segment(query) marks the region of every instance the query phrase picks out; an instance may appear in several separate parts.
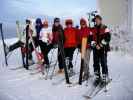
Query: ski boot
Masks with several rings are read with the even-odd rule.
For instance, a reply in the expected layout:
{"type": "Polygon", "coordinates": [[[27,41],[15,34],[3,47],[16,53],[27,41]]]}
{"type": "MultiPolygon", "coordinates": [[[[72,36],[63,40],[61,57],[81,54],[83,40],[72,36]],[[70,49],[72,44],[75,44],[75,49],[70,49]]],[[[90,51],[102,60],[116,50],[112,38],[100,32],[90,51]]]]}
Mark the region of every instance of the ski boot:
{"type": "Polygon", "coordinates": [[[89,71],[88,73],[84,73],[83,76],[83,81],[87,81],[91,76],[89,71]]]}
{"type": "Polygon", "coordinates": [[[107,74],[103,74],[102,77],[102,84],[105,85],[111,80],[107,74]]]}
{"type": "Polygon", "coordinates": [[[30,67],[32,65],[36,63],[33,61],[34,60],[28,59],[28,63],[30,67]]]}
{"type": "Polygon", "coordinates": [[[9,52],[10,51],[8,46],[4,43],[5,51],[5,55],[7,56],[9,52]]]}
{"type": "Polygon", "coordinates": [[[101,76],[97,74],[95,74],[94,81],[93,85],[96,86],[100,84],[101,80],[101,76]]]}
{"type": "Polygon", "coordinates": [[[63,74],[64,73],[64,69],[59,69],[58,72],[58,74],[63,74]]]}
{"type": "Polygon", "coordinates": [[[74,74],[75,76],[75,70],[74,72],[73,68],[70,68],[68,71],[69,77],[73,76],[74,74]]]}

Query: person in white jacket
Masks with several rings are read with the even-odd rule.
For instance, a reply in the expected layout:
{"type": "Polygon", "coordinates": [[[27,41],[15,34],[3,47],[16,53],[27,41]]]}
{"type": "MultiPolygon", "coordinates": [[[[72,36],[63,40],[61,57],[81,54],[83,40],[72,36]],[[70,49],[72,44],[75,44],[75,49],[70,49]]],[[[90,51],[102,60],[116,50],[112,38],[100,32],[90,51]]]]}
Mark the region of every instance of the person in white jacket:
{"type": "Polygon", "coordinates": [[[46,19],[43,23],[43,27],[40,32],[39,41],[39,43],[41,50],[42,53],[44,58],[44,63],[42,64],[44,64],[48,67],[49,66],[49,62],[48,55],[49,52],[52,48],[53,47],[52,42],[52,37],[53,39],[52,34],[52,28],[48,26],[48,22],[46,19]]]}

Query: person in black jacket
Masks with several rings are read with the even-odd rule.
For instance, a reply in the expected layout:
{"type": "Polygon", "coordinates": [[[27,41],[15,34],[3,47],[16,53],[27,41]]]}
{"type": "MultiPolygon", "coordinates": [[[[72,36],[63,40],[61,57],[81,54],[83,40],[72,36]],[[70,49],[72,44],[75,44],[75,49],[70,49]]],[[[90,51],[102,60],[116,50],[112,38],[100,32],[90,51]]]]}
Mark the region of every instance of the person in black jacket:
{"type": "Polygon", "coordinates": [[[102,78],[102,81],[106,82],[107,80],[108,78],[109,80],[108,73],[107,58],[107,53],[110,49],[109,43],[111,39],[110,31],[109,30],[106,25],[102,24],[102,17],[99,15],[95,16],[95,20],[94,18],[96,25],[92,28],[93,36],[93,42],[92,40],[91,44],[93,48],[93,55],[94,63],[93,65],[94,69],[94,73],[96,77],[96,84],[99,83],[99,82],[102,78]],[[100,66],[102,69],[102,76],[99,74],[101,74],[100,71],[100,66]]]}
{"type": "Polygon", "coordinates": [[[54,21],[53,28],[52,26],[53,39],[52,43],[55,48],[58,47],[58,55],[59,69],[58,74],[59,72],[59,74],[64,72],[64,71],[63,67],[64,69],[63,64],[62,62],[63,62],[60,51],[61,51],[58,45],[59,43],[60,41],[60,43],[64,42],[64,33],[63,28],[60,23],[60,19],[59,18],[55,18],[54,21]]]}

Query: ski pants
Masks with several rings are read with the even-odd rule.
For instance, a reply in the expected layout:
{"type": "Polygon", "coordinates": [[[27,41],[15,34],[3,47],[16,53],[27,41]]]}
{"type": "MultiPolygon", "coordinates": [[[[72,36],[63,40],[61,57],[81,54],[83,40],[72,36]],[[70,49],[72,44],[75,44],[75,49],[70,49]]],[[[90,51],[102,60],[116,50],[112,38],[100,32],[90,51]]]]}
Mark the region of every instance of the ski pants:
{"type": "Polygon", "coordinates": [[[65,57],[68,58],[69,58],[69,64],[68,69],[73,68],[72,59],[73,61],[73,56],[75,49],[75,47],[70,47],[72,48],[66,48],[64,49],[65,53],[65,57]]]}
{"type": "Polygon", "coordinates": [[[89,69],[90,59],[91,49],[89,48],[87,48],[85,55],[85,60],[84,58],[85,63],[84,70],[84,75],[87,79],[88,78],[90,74],[89,69]]]}
{"type": "MultiPolygon", "coordinates": [[[[28,45],[29,49],[28,51],[29,55],[29,59],[31,60],[33,58],[32,55],[33,50],[34,52],[34,48],[32,44],[33,43],[29,43],[29,47],[28,45]]],[[[33,37],[32,36],[35,47],[38,47],[39,45],[39,39],[38,41],[37,37],[33,37]]]]}
{"type": "MultiPolygon", "coordinates": [[[[11,52],[20,47],[24,47],[25,44],[23,42],[19,41],[9,46],[9,52],[11,52]]],[[[31,60],[32,60],[32,51],[30,52],[28,52],[28,59],[31,60]]],[[[32,44],[29,44],[29,48],[32,48],[33,47],[32,44]]]]}
{"type": "Polygon", "coordinates": [[[59,69],[63,69],[64,68],[63,64],[63,60],[61,54],[61,50],[58,46],[58,57],[59,69]]]}
{"type": "Polygon", "coordinates": [[[43,64],[45,64],[49,65],[49,63],[48,54],[53,47],[53,45],[52,44],[48,45],[42,41],[40,39],[39,43],[41,50],[42,53],[44,57],[44,60],[43,64]]]}
{"type": "Polygon", "coordinates": [[[9,52],[11,52],[20,47],[23,47],[24,45],[24,43],[20,41],[17,41],[17,42],[9,46],[9,52]]]}
{"type": "MultiPolygon", "coordinates": [[[[25,43],[24,43],[21,41],[17,41],[17,42],[9,46],[9,52],[11,52],[20,47],[24,47],[25,43]]],[[[28,52],[28,59],[32,60],[32,53],[34,50],[32,43],[29,43],[29,44],[28,48],[29,46],[28,52]]],[[[33,40],[36,47],[39,45],[38,40],[36,37],[33,37],[33,40]]]]}
{"type": "Polygon", "coordinates": [[[104,51],[104,49],[99,49],[101,50],[94,49],[93,52],[93,58],[94,62],[93,66],[94,68],[94,72],[96,76],[100,77],[100,66],[102,69],[102,74],[104,74],[108,75],[108,71],[107,60],[107,52],[104,51]]]}

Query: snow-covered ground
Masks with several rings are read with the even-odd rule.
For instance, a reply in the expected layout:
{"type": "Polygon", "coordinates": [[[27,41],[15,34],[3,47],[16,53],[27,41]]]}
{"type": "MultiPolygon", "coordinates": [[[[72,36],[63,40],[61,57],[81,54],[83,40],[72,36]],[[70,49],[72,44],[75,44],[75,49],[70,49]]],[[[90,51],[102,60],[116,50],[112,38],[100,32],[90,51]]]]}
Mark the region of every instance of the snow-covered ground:
{"type": "MultiPolygon", "coordinates": [[[[32,70],[28,71],[22,68],[15,70],[12,69],[22,66],[21,65],[21,59],[19,50],[17,50],[10,55],[9,61],[9,65],[7,68],[4,64],[4,60],[2,47],[0,42],[0,48],[1,46],[0,53],[0,100],[85,100],[82,95],[86,93],[87,90],[88,92],[89,85],[87,88],[84,83],[82,86],[69,87],[68,88],[64,81],[61,84],[57,85],[53,85],[52,83],[61,78],[65,76],[64,75],[60,76],[56,76],[51,80],[40,79],[40,75],[39,74],[35,75],[30,75],[30,74],[32,70]]],[[[122,54],[119,52],[110,52],[109,54],[108,61],[110,76],[113,80],[111,84],[108,85],[108,91],[107,93],[101,92],[92,100],[133,100],[133,80],[132,76],[133,68],[133,57],[129,55],[122,54]]],[[[77,64],[76,65],[76,69],[79,69],[79,65],[80,53],[77,58],[77,53],[75,52],[74,60],[73,63],[79,63],[77,64]]],[[[6,41],[10,45],[13,41],[17,41],[14,39],[13,39],[6,41]]],[[[91,62],[90,64],[91,72],[93,72],[92,61],[92,56],[91,58],[91,62]]],[[[57,55],[56,54],[55,52],[54,55],[52,55],[52,59],[57,57],[53,57],[57,55]]],[[[36,66],[31,66],[31,69],[35,67],[36,66]]],[[[49,56],[50,58],[51,54],[54,54],[52,52],[49,56]]]]}

